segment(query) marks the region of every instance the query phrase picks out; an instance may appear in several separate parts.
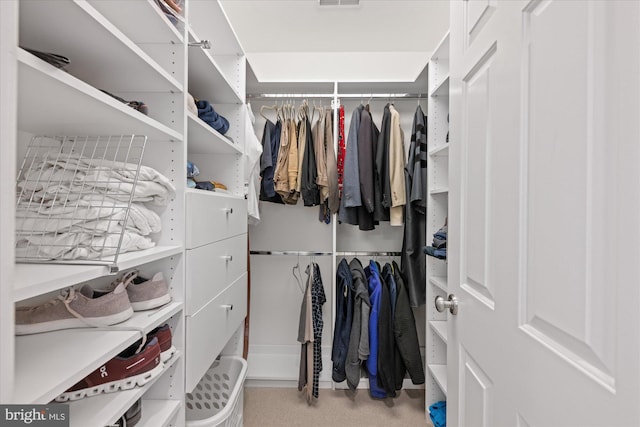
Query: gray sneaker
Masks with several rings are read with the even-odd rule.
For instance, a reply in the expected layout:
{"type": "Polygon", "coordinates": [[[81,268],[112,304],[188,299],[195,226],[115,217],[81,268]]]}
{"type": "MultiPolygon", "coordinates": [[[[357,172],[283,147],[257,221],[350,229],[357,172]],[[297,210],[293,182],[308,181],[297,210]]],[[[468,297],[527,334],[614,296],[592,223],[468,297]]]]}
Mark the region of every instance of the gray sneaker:
{"type": "Polygon", "coordinates": [[[78,291],[70,287],[56,298],[37,306],[16,308],[15,335],[24,335],[78,327],[102,327],[120,323],[130,318],[134,314],[124,285],[115,287],[112,292],[104,293],[93,290],[89,285],[85,285],[78,291]]]}
{"type": "Polygon", "coordinates": [[[119,282],[112,284],[112,286],[124,285],[127,291],[130,302],[134,311],[139,311],[153,309],[169,303],[171,299],[166,281],[164,279],[162,272],[156,273],[150,280],[139,276],[137,271],[128,272],[119,282]]]}

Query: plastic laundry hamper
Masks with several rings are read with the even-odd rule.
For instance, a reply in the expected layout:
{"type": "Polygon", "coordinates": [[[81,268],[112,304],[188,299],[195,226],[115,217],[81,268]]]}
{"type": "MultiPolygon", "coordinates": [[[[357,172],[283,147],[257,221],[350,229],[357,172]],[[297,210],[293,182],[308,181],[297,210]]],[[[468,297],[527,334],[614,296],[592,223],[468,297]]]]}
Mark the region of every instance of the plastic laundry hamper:
{"type": "Polygon", "coordinates": [[[247,362],[240,357],[234,356],[222,357],[214,362],[192,392],[186,394],[186,426],[191,427],[211,427],[215,426],[232,427],[239,427],[243,425],[243,390],[247,369],[247,362]]]}

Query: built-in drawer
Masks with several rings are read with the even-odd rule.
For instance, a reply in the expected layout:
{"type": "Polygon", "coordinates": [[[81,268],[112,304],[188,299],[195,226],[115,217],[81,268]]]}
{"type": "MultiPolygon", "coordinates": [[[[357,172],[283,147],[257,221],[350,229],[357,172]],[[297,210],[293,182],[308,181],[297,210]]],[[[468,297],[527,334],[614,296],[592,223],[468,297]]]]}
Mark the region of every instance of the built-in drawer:
{"type": "Polygon", "coordinates": [[[188,190],[186,194],[186,249],[195,248],[237,235],[247,233],[247,201],[243,198],[222,195],[212,192],[201,190],[188,190]]]}
{"type": "Polygon", "coordinates": [[[247,270],[247,235],[243,234],[234,237],[186,251],[186,302],[185,313],[191,316],[219,294],[247,270]]]}
{"type": "Polygon", "coordinates": [[[186,337],[186,344],[185,348],[186,356],[185,362],[186,370],[186,392],[191,392],[244,320],[247,313],[247,274],[244,274],[218,296],[208,303],[199,311],[193,315],[185,317],[186,337]]]}

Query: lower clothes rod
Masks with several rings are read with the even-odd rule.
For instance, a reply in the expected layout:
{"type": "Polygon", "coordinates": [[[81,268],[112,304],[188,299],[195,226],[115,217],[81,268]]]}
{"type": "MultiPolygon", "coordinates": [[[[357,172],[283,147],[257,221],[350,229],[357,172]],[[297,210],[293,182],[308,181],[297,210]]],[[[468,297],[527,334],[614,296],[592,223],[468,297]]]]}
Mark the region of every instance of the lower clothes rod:
{"type": "Polygon", "coordinates": [[[330,256],[335,254],[337,256],[401,256],[402,252],[376,251],[339,251],[335,252],[325,251],[271,251],[251,250],[250,255],[278,255],[301,256],[330,256]]]}

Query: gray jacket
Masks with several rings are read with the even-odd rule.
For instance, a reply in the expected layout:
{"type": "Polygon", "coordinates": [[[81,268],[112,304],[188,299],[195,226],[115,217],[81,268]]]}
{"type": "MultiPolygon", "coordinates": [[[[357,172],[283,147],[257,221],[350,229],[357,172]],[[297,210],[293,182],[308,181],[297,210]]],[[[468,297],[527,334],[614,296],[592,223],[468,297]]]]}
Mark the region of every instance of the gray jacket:
{"type": "Polygon", "coordinates": [[[349,344],[345,369],[349,388],[355,390],[359,383],[362,363],[369,358],[369,324],[370,304],[366,276],[361,262],[357,258],[353,258],[349,265],[352,277],[352,290],[355,294],[354,301],[354,307],[349,344]]]}

